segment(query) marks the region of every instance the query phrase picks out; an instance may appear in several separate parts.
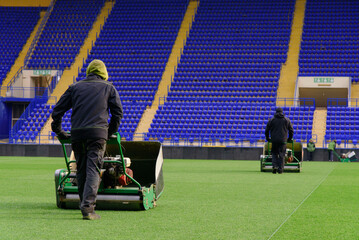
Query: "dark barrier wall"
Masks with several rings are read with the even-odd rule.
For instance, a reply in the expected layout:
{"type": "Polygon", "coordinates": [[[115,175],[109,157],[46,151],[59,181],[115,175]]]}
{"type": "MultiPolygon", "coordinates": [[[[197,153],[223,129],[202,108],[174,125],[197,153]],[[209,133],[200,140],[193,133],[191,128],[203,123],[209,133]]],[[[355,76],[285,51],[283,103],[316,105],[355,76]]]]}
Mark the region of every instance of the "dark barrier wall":
{"type": "MultiPolygon", "coordinates": [[[[50,157],[63,157],[63,153],[61,145],[56,145],[52,144],[46,145],[24,144],[0,144],[0,156],[29,156],[50,157]]],[[[71,151],[71,146],[66,146],[66,150],[68,155],[70,155],[71,151]]]]}
{"type": "Polygon", "coordinates": [[[164,159],[199,159],[232,160],[259,160],[262,153],[262,148],[241,148],[227,147],[229,148],[223,147],[174,147],[164,146],[163,149],[163,155],[164,159]]]}
{"type": "MultiPolygon", "coordinates": [[[[163,146],[163,155],[164,159],[200,159],[231,160],[259,160],[263,150],[262,148],[246,148],[224,147],[185,147],[167,146],[163,146]]],[[[54,144],[46,145],[24,144],[0,144],[0,156],[30,156],[53,157],[63,157],[63,154],[61,145],[52,145],[54,144]]],[[[328,161],[328,151],[325,149],[317,149],[314,153],[313,161],[328,161]]],[[[356,157],[359,158],[359,149],[337,149],[337,153],[346,153],[353,150],[356,154],[356,157]]],[[[71,153],[71,146],[66,146],[68,155],[71,153]]],[[[303,160],[307,160],[307,152],[305,148],[303,160]]],[[[338,161],[335,156],[334,157],[335,161],[338,161]]]]}
{"type": "Polygon", "coordinates": [[[11,116],[10,111],[6,104],[0,100],[0,135],[0,139],[3,138],[8,138],[9,136],[9,129],[10,121],[9,117],[11,116]]]}

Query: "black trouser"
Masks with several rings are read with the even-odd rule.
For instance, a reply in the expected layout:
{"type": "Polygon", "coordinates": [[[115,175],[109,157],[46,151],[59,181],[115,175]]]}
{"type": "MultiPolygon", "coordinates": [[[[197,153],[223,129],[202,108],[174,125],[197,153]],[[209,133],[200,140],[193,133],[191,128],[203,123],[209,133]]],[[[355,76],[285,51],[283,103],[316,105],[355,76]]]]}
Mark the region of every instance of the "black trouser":
{"type": "Polygon", "coordinates": [[[308,160],[311,161],[312,161],[313,157],[313,152],[309,151],[308,152],[308,160]]]}
{"type": "Polygon", "coordinates": [[[272,142],[272,164],[274,169],[278,169],[278,172],[283,172],[284,166],[284,159],[286,151],[286,144],[282,142],[272,142]]]}
{"type": "Polygon", "coordinates": [[[77,167],[77,171],[76,175],[78,183],[78,189],[80,200],[80,208],[83,214],[94,212],[95,205],[97,194],[98,189],[100,181],[100,171],[102,167],[103,163],[103,158],[106,145],[106,139],[85,139],[87,140],[76,141],[72,142],[72,147],[76,160],[77,167]]]}
{"type": "Polygon", "coordinates": [[[328,150],[328,159],[329,161],[333,161],[333,150],[328,150]]]}

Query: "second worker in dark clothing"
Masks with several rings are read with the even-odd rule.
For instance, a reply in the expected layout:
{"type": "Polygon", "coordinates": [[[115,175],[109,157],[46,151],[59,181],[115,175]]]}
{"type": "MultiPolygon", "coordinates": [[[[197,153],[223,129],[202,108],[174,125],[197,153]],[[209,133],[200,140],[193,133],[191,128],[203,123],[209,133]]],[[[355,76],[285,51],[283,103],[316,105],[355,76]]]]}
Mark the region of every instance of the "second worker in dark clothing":
{"type": "Polygon", "coordinates": [[[111,83],[107,82],[108,76],[107,70],[105,64],[99,60],[93,60],[89,65],[86,72],[86,78],[78,82],[71,85],[62,96],[54,108],[52,115],[53,121],[51,125],[52,131],[56,133],[59,138],[68,138],[67,134],[61,129],[61,124],[62,118],[65,112],[72,108],[71,123],[71,135],[72,147],[76,159],[77,167],[77,171],[76,175],[78,183],[78,189],[80,200],[80,208],[83,215],[83,219],[91,220],[101,218],[94,212],[98,188],[100,181],[100,169],[102,169],[104,152],[106,148],[106,141],[108,137],[118,131],[120,121],[123,116],[123,111],[121,102],[117,91],[111,83]],[[111,113],[111,119],[108,124],[109,114],[109,110],[111,113]]]}
{"type": "MultiPolygon", "coordinates": [[[[271,140],[272,144],[272,155],[273,173],[282,173],[284,166],[284,159],[286,151],[286,142],[292,141],[293,135],[293,129],[292,125],[290,121],[284,114],[282,108],[277,108],[273,118],[268,121],[265,131],[265,136],[267,141],[271,140]]],[[[269,143],[268,146],[269,148],[269,143]]]]}

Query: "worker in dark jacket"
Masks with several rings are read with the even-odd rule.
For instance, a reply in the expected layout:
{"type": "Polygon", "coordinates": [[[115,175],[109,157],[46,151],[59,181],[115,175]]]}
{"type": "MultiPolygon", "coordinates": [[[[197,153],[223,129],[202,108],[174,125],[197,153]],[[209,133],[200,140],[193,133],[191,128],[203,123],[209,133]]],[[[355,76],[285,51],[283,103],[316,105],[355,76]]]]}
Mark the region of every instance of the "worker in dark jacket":
{"type": "Polygon", "coordinates": [[[267,141],[272,141],[272,156],[273,172],[274,174],[278,172],[280,175],[283,171],[284,165],[284,159],[286,151],[286,142],[292,141],[293,135],[293,129],[292,125],[290,121],[284,114],[282,108],[277,108],[274,117],[268,121],[265,131],[265,136],[267,141]],[[269,136],[270,133],[270,138],[269,136]]]}
{"type": "Polygon", "coordinates": [[[94,211],[98,188],[100,181],[100,170],[102,167],[105,148],[108,137],[118,131],[120,121],[123,116],[123,111],[122,106],[118,92],[112,84],[107,82],[108,76],[107,70],[105,64],[99,60],[93,60],[89,65],[86,72],[86,78],[70,86],[61,97],[53,110],[52,117],[53,121],[51,125],[52,129],[60,139],[65,139],[69,137],[61,128],[62,118],[65,112],[72,108],[71,123],[71,135],[72,147],[76,159],[77,167],[77,171],[76,175],[78,183],[78,188],[80,200],[80,208],[84,219],[92,220],[101,218],[94,211]],[[109,109],[112,116],[108,124],[109,114],[109,109]]]}

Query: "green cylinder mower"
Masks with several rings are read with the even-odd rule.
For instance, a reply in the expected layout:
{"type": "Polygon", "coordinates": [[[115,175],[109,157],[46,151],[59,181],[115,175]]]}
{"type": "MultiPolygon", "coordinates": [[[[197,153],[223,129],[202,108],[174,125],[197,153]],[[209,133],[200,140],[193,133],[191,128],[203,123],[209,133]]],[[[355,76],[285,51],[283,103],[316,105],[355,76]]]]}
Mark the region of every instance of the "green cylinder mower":
{"type": "MultiPolygon", "coordinates": [[[[162,151],[162,145],[158,142],[136,142],[132,141],[120,142],[120,135],[117,133],[107,141],[105,156],[103,162],[103,168],[99,170],[101,181],[98,192],[96,203],[96,209],[131,210],[146,210],[154,208],[164,189],[164,183],[162,171],[163,160],[162,151]]],[[[76,175],[76,159],[68,159],[65,145],[71,144],[71,139],[60,140],[64,154],[66,166],[66,169],[59,169],[55,171],[55,179],[56,201],[58,208],[79,209],[79,199],[76,175]]]]}
{"type": "MultiPolygon", "coordinates": [[[[283,171],[286,172],[301,172],[302,168],[303,151],[302,144],[299,142],[291,141],[293,142],[287,142],[286,145],[286,149],[285,162],[283,171]]],[[[261,172],[271,172],[273,168],[272,161],[272,156],[271,151],[272,147],[272,143],[271,141],[264,143],[263,149],[263,153],[260,157],[260,168],[261,172]]]]}

